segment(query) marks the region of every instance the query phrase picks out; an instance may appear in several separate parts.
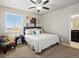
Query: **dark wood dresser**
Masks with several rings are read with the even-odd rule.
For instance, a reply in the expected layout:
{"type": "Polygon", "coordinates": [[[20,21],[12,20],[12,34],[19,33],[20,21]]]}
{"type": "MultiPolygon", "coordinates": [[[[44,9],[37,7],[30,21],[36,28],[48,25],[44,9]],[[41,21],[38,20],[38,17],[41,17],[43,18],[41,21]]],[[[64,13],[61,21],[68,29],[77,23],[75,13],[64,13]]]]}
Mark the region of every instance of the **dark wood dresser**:
{"type": "Polygon", "coordinates": [[[71,41],[78,42],[79,42],[79,30],[71,30],[71,41]]]}

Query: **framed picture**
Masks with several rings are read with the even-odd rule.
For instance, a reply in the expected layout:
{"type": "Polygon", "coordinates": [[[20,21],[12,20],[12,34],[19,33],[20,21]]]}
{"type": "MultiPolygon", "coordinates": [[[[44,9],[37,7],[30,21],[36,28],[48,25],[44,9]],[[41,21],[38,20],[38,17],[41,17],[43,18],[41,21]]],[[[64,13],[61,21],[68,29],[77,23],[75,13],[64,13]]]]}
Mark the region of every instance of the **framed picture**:
{"type": "Polygon", "coordinates": [[[27,17],[26,26],[31,27],[36,27],[36,18],[34,17],[27,17]]]}

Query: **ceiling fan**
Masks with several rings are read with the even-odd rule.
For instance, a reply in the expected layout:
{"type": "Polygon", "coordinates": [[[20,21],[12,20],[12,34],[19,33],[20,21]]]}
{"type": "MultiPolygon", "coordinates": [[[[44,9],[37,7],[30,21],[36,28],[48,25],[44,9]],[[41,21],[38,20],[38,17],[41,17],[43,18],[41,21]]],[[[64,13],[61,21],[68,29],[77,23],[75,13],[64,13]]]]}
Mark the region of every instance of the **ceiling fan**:
{"type": "Polygon", "coordinates": [[[44,5],[45,5],[50,1],[48,0],[30,0],[33,4],[34,6],[33,7],[29,7],[29,9],[36,8],[38,13],[39,12],[40,12],[41,9],[49,10],[49,8],[48,7],[44,7],[44,5]]]}

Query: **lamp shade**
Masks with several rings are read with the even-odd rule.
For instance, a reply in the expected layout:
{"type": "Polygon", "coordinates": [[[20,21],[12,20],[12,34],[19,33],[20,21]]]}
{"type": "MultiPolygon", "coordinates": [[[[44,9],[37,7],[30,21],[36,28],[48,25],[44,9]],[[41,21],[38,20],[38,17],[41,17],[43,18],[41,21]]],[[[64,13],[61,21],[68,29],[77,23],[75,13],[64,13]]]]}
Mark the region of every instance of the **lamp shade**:
{"type": "Polygon", "coordinates": [[[18,26],[15,26],[13,30],[13,32],[19,32],[19,30],[20,30],[18,26]]]}

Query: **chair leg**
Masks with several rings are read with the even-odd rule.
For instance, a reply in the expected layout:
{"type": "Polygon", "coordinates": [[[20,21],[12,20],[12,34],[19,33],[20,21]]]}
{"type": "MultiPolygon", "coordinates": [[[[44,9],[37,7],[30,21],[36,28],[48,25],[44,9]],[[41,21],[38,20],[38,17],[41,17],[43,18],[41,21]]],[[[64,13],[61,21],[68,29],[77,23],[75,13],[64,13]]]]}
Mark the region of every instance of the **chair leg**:
{"type": "Polygon", "coordinates": [[[6,54],[6,50],[2,51],[5,53],[3,54],[6,54]]]}
{"type": "Polygon", "coordinates": [[[16,46],[14,46],[14,49],[16,49],[16,46]]]}

